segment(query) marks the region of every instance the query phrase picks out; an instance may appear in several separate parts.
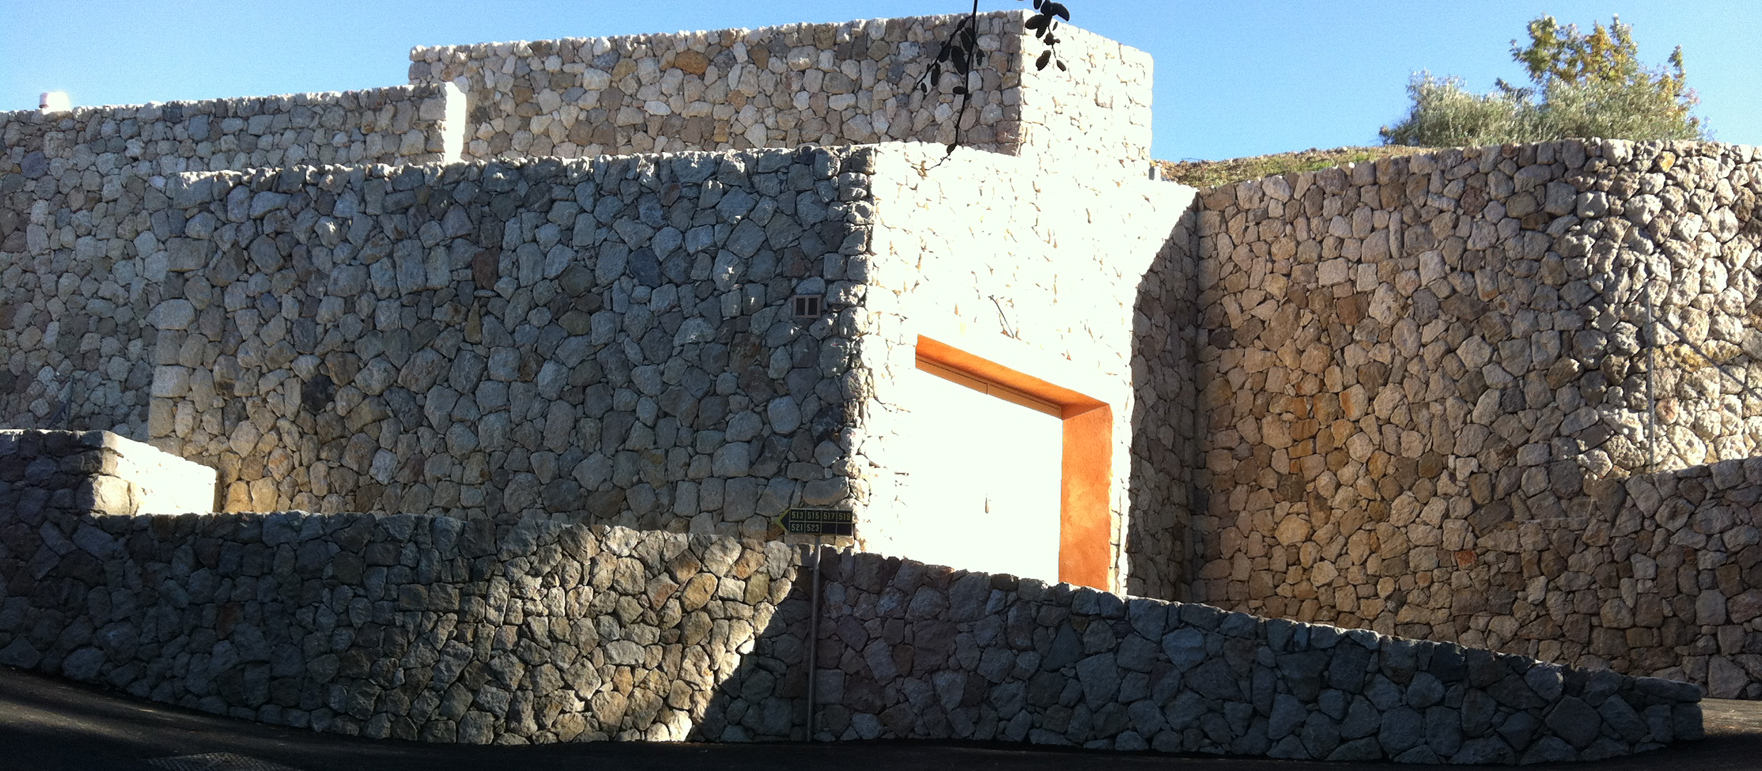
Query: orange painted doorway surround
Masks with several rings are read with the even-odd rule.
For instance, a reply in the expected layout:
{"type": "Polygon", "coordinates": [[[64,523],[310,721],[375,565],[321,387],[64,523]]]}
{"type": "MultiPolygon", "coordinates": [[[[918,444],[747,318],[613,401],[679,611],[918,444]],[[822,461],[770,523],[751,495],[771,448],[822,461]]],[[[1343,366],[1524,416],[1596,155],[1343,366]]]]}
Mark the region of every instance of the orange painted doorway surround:
{"type": "Polygon", "coordinates": [[[1113,415],[1111,407],[1104,402],[924,336],[917,337],[916,368],[964,386],[1060,418],[1063,425],[1062,464],[1058,566],[1060,582],[1110,590],[1112,515],[1111,511],[1113,415]]]}

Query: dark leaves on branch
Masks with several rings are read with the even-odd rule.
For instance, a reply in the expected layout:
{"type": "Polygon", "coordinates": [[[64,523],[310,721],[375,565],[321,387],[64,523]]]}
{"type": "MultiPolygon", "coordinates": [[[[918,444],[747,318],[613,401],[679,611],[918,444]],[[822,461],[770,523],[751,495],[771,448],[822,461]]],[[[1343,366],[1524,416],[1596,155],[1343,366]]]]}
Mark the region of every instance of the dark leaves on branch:
{"type": "Polygon", "coordinates": [[[944,75],[954,75],[959,77],[962,83],[966,83],[974,68],[983,60],[984,52],[979,46],[979,40],[976,30],[976,7],[975,13],[957,24],[956,28],[940,47],[935,60],[915,86],[915,90],[927,94],[940,86],[944,75]]]}
{"type": "MultiPolygon", "coordinates": [[[[971,13],[956,24],[938,51],[935,60],[918,80],[912,90],[927,95],[940,88],[944,75],[953,75],[957,80],[949,92],[960,100],[955,113],[955,141],[947,146],[949,155],[962,141],[962,123],[974,94],[979,87],[973,80],[976,70],[986,64],[988,53],[981,46],[977,28],[979,3],[975,0],[971,13]]],[[[1037,71],[1055,64],[1061,72],[1069,70],[1058,56],[1056,47],[1060,40],[1053,34],[1061,20],[1069,22],[1070,14],[1066,6],[1053,0],[1032,0],[1036,13],[1026,21],[1025,26],[1046,48],[1034,61],[1037,71]]]]}
{"type": "Polygon", "coordinates": [[[1035,62],[1036,70],[1043,70],[1050,64],[1056,63],[1060,71],[1068,71],[1067,67],[1058,56],[1056,47],[1060,40],[1054,33],[1061,20],[1068,22],[1070,18],[1069,10],[1061,3],[1050,0],[1034,0],[1034,7],[1038,13],[1025,22],[1025,28],[1044,44],[1045,49],[1035,62]]]}

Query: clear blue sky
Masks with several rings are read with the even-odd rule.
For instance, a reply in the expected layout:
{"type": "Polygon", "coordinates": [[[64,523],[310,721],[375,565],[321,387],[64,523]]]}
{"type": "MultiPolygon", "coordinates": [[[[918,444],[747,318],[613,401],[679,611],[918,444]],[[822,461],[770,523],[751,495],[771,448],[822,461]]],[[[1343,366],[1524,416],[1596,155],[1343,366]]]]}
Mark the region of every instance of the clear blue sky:
{"type": "MultiPolygon", "coordinates": [[[[1525,21],[1545,12],[1585,27],[1616,12],[1634,26],[1641,55],[1648,64],[1661,64],[1674,45],[1684,46],[1690,79],[1717,140],[1762,145],[1762,0],[1602,0],[1525,0],[1320,2],[1256,0],[1067,0],[1077,25],[1145,50],[1156,56],[1155,157],[1216,159],[1308,148],[1375,143],[1377,129],[1402,117],[1409,74],[1419,70],[1462,76],[1476,89],[1489,89],[1496,77],[1522,82],[1524,73],[1508,56],[1510,40],[1524,36],[1525,21]]],[[[39,91],[64,89],[80,105],[367,88],[405,83],[410,46],[757,26],[964,11],[965,0],[673,0],[661,2],[503,0],[496,2],[385,0],[0,0],[0,110],[34,109],[39,91]]],[[[1014,0],[980,0],[984,10],[1025,6],[1014,0]]]]}

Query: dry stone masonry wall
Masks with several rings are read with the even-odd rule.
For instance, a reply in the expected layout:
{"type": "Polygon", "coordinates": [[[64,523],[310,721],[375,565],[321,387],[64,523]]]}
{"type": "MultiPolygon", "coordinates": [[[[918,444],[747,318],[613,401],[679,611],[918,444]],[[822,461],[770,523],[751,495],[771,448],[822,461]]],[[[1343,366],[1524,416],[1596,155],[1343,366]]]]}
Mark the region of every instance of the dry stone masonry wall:
{"type": "MultiPolygon", "coordinates": [[[[952,21],[945,18],[417,51],[433,82],[379,91],[18,114],[5,131],[16,200],[8,200],[8,294],[0,304],[0,340],[17,352],[3,377],[12,423],[113,428],[218,467],[224,508],[536,514],[570,499],[565,516],[696,528],[744,522],[793,502],[834,502],[866,487],[848,458],[847,410],[865,408],[832,373],[810,383],[809,372],[854,355],[871,205],[863,178],[814,179],[816,201],[790,224],[800,169],[763,175],[723,199],[724,179],[711,179],[687,225],[673,179],[632,170],[617,195],[644,195],[641,202],[581,198],[587,188],[537,195],[482,192],[475,172],[302,165],[333,162],[420,162],[453,157],[468,119],[484,131],[491,102],[527,113],[526,81],[479,78],[502,95],[474,90],[471,118],[441,62],[490,72],[600,77],[583,65],[606,61],[609,95],[652,96],[657,71],[663,100],[721,94],[690,85],[696,52],[720,46],[700,74],[735,96],[747,85],[798,90],[812,106],[856,66],[857,97],[928,125],[948,118],[890,91],[952,21]],[[746,333],[744,313],[781,328],[785,302],[796,289],[825,297],[838,314],[813,333],[833,348],[778,359],[770,341],[734,347],[719,338],[746,333]],[[678,353],[657,340],[683,321],[665,313],[674,301],[690,336],[714,334],[706,369],[675,360],[661,377],[662,395],[596,384],[604,354],[645,379],[678,353]],[[594,355],[582,368],[523,354],[514,363],[490,349],[568,343],[567,355],[594,355]],[[263,168],[190,181],[176,174],[242,166],[263,168]],[[445,374],[428,371],[459,353],[463,334],[480,338],[445,374]],[[433,376],[436,403],[406,386],[433,376]],[[449,384],[455,375],[489,381],[480,407],[475,383],[449,384]],[[753,405],[748,392],[783,389],[753,405]]],[[[1073,72],[1032,81],[1036,111],[1024,129],[998,117],[1022,99],[1022,13],[981,18],[993,59],[969,143],[993,128],[1006,133],[995,149],[1120,157],[1133,178],[1147,146],[1149,62],[1141,53],[1075,30],[1063,50],[1073,72]]],[[[1100,349],[1111,399],[1125,407],[1123,344],[1088,323],[1077,299],[1036,346],[1085,357],[1100,349]]],[[[982,249],[943,250],[972,287],[962,319],[986,317],[980,295],[1051,286],[1055,265],[1000,277],[964,264],[982,249]]],[[[939,170],[927,185],[941,191],[1007,174],[1021,178],[1000,197],[1038,196],[1024,177],[1037,162],[1003,159],[939,170]]],[[[915,184],[901,185],[896,226],[927,244],[963,229],[924,217],[936,207],[915,184]]],[[[1112,252],[1094,215],[1115,205],[1101,200],[1061,234],[1112,252]]],[[[920,180],[939,154],[922,148],[899,151],[920,169],[894,171],[920,180]]],[[[990,235],[1012,240],[1011,227],[1048,229],[1048,222],[1006,222],[993,214],[990,235]]],[[[1063,185],[1115,189],[1064,169],[1063,185]]],[[[1114,285],[1129,284],[1135,271],[1101,266],[1114,285]]],[[[601,161],[622,170],[648,168],[650,160],[601,161]]],[[[559,152],[537,143],[507,154],[559,152]]],[[[1125,511],[1124,486],[1115,485],[1114,510],[1125,511]]],[[[1048,264],[1058,236],[1041,235],[1048,264]]],[[[1152,253],[1156,235],[1126,251],[1152,253]]],[[[959,309],[943,297],[925,312],[959,309]]],[[[792,101],[765,105],[771,120],[792,101]]],[[[644,146],[628,136],[610,150],[644,146]]],[[[1131,433],[1119,411],[1121,448],[1131,433]]],[[[1064,271],[1067,287],[1088,271],[1064,271]]],[[[909,355],[913,338],[891,340],[909,355]]]]}
{"type": "Polygon", "coordinates": [[[227,510],[398,511],[506,518],[533,517],[764,534],[768,517],[804,500],[825,505],[843,499],[854,316],[867,237],[864,223],[871,152],[807,149],[437,167],[328,167],[190,177],[172,184],[167,217],[184,225],[183,249],[197,258],[166,277],[164,300],[151,313],[158,336],[149,433],[156,445],[219,468],[227,510]],[[789,301],[797,293],[824,296],[833,310],[821,317],[796,319],[789,301]]]}
{"type": "MultiPolygon", "coordinates": [[[[57,179],[65,172],[132,170],[142,175],[297,165],[435,162],[458,156],[461,132],[462,94],[437,83],[353,91],[77,108],[66,112],[23,111],[0,113],[0,132],[5,132],[8,161],[52,172],[57,179]]],[[[81,189],[69,186],[59,191],[69,195],[81,189]]],[[[27,182],[42,176],[26,174],[27,182]]]]}
{"type": "MultiPolygon", "coordinates": [[[[751,741],[802,738],[808,644],[818,645],[819,739],[972,738],[1109,749],[1259,754],[1293,758],[1477,762],[1594,759],[1640,751],[1701,734],[1698,690],[1682,683],[1577,670],[1518,657],[1154,600],[941,567],[871,554],[827,554],[820,640],[807,639],[808,591],[801,550],[779,543],[586,525],[420,516],[304,513],[108,516],[61,503],[37,508],[0,494],[1,663],[53,673],[219,714],[343,734],[446,742],[519,744],[608,739],[751,741]]],[[[0,484],[15,485],[44,458],[58,467],[105,444],[104,437],[50,432],[1,447],[0,484]]],[[[53,476],[32,484],[77,483],[78,476],[53,476]]]]}
{"type": "Polygon", "coordinates": [[[175,176],[129,216],[152,226],[152,275],[137,282],[145,325],[99,328],[88,343],[141,358],[151,367],[110,372],[110,387],[138,385],[152,397],[142,439],[219,469],[224,510],[405,511],[479,516],[537,517],[763,534],[767,517],[794,503],[831,504],[855,496],[879,548],[897,551],[886,524],[908,501],[889,471],[910,466],[889,439],[907,431],[891,384],[911,367],[917,335],[967,328],[1058,363],[1068,385],[1115,406],[1114,555],[1125,550],[1127,450],[1133,434],[1128,326],[1137,276],[1168,239],[1157,213],[1179,211],[1189,199],[1173,186],[1032,172],[1033,160],[988,154],[942,162],[934,145],[882,149],[765,151],[438,167],[310,167],[175,176]],[[796,293],[825,298],[826,318],[794,320],[788,303],[796,293]],[[1037,210],[995,202],[1059,195],[1072,205],[1037,210]],[[1123,210],[1145,225],[1126,234],[1106,223],[1123,210]],[[982,198],[951,195],[975,186],[996,188],[982,198]],[[870,234],[886,210],[884,244],[870,234]],[[881,163],[889,186],[870,190],[881,163]]]}
{"type": "MultiPolygon", "coordinates": [[[[961,15],[702,32],[417,48],[411,51],[411,83],[458,83],[469,95],[472,132],[465,147],[469,158],[593,155],[922,141],[946,144],[955,140],[955,78],[925,96],[912,90],[961,15]]],[[[968,147],[1005,152],[1058,153],[1137,172],[1148,158],[1150,59],[1140,51],[1073,29],[1059,49],[1072,61],[1070,72],[1035,71],[1030,60],[1036,46],[1023,26],[1026,10],[982,14],[977,23],[987,60],[978,68],[962,141],[968,147]]]]}
{"type": "MultiPolygon", "coordinates": [[[[1524,653],[1551,660],[1708,682],[1711,656],[1727,672],[1761,653],[1762,630],[1720,613],[1730,590],[1743,591],[1741,554],[1759,538],[1741,488],[1735,501],[1661,500],[1653,490],[1675,484],[1668,473],[1755,455],[1762,404],[1754,395],[1758,240],[1755,208],[1762,172],[1752,147],[1596,141],[1450,151],[1217,188],[1202,195],[1198,221],[1200,402],[1194,487],[1210,497],[1190,524],[1203,550],[1190,597],[1233,608],[1524,653]],[[1637,602],[1650,611],[1629,619],[1637,602]]],[[[1762,696],[1762,683],[1720,690],[1762,696]]],[[[1724,471],[1720,491],[1739,483],[1724,471]]]]}
{"type": "Polygon", "coordinates": [[[960,571],[858,553],[828,564],[825,615],[828,631],[819,644],[822,739],[972,738],[1103,749],[1267,755],[1279,758],[1417,762],[1500,763],[1606,758],[1664,742],[1701,736],[1698,691],[1685,683],[1571,669],[1515,656],[1228,612],[1201,605],[1132,598],[1061,584],[960,571]]]}
{"type": "Polygon", "coordinates": [[[0,347],[15,352],[0,370],[0,413],[11,426],[100,427],[144,439],[152,337],[142,320],[159,299],[155,285],[185,254],[169,252],[166,241],[178,235],[162,218],[165,179],[183,172],[320,163],[419,163],[459,157],[464,97],[446,85],[420,85],[363,91],[87,108],[62,113],[0,112],[0,347]]]}
{"type": "Polygon", "coordinates": [[[1068,69],[1060,71],[1053,67],[1036,74],[1032,61],[1044,47],[1027,35],[1024,79],[1028,85],[1021,89],[1023,128],[1022,148],[1016,154],[1033,157],[1043,170],[1076,175],[1098,174],[1125,179],[1144,179],[1150,159],[1153,61],[1149,54],[1078,28],[1061,25],[1058,31],[1058,56],[1066,61],[1068,69]]]}
{"type": "MultiPolygon", "coordinates": [[[[379,738],[486,744],[606,740],[685,740],[717,697],[716,685],[732,677],[791,585],[793,553],[782,544],[532,522],[514,524],[409,515],[230,514],[69,519],[52,512],[7,517],[0,553],[9,592],[0,613],[0,663],[52,672],[159,701],[265,723],[379,738]],[[12,555],[41,554],[28,566],[12,555]],[[38,603],[32,597],[79,597],[38,603]]],[[[784,700],[780,727],[786,732],[794,716],[784,700]]]]}
{"type": "Polygon", "coordinates": [[[964,141],[978,150],[948,156],[954,95],[909,91],[955,17],[415,49],[407,88],[0,115],[0,412],[9,426],[112,429],[216,470],[101,432],[0,431],[0,660],[239,717],[350,734],[477,743],[626,739],[768,740],[798,737],[810,674],[822,694],[822,738],[982,738],[1107,748],[1455,762],[1596,759],[1699,736],[1697,690],[1762,698],[1761,383],[1757,270],[1762,267],[1762,159],[1753,147],[1592,141],[1445,151],[1191,192],[1141,180],[1149,136],[1149,57],[1075,29],[1063,36],[1070,72],[1033,70],[1022,11],[980,17],[985,64],[964,141]],[[905,389],[920,334],[989,356],[1113,408],[1112,587],[1241,611],[1112,595],[865,554],[829,560],[825,639],[808,642],[799,551],[758,541],[786,506],[851,503],[865,520],[865,548],[911,550],[888,538],[914,505],[905,389]],[[795,318],[795,295],[825,300],[822,317],[795,318]]]}
{"type": "Polygon", "coordinates": [[[1196,257],[1197,204],[1176,219],[1169,238],[1140,281],[1132,319],[1131,368],[1134,400],[1131,415],[1130,477],[1131,511],[1124,557],[1130,562],[1125,589],[1135,595],[1185,599],[1191,576],[1198,570],[1202,541],[1193,515],[1204,513],[1209,499],[1195,483],[1200,443],[1198,417],[1200,382],[1195,338],[1198,328],[1198,281],[1201,262],[1196,257]]]}
{"type": "Polygon", "coordinates": [[[1560,632],[1568,639],[1586,644],[1587,660],[1604,660],[1620,672],[1653,673],[1701,684],[1712,698],[1762,698],[1762,635],[1755,622],[1762,613],[1762,536],[1757,529],[1757,501],[1762,498],[1762,461],[1752,458],[1634,477],[1626,482],[1612,523],[1587,528],[1582,544],[1545,529],[1519,533],[1541,563],[1558,566],[1572,559],[1594,568],[1549,578],[1546,583],[1529,581],[1554,613],[1568,618],[1560,632]]]}

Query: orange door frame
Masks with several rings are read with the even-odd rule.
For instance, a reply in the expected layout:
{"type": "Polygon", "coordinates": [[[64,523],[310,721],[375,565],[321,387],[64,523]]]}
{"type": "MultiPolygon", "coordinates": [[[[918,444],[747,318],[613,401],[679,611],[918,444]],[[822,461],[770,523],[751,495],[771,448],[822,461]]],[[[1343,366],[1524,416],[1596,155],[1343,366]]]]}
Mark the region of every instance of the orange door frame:
{"type": "Polygon", "coordinates": [[[1108,590],[1110,581],[1112,518],[1111,503],[1113,414],[1109,404],[921,335],[917,338],[916,361],[919,369],[967,387],[1061,418],[1063,426],[1059,571],[1059,581],[1108,590]]]}

